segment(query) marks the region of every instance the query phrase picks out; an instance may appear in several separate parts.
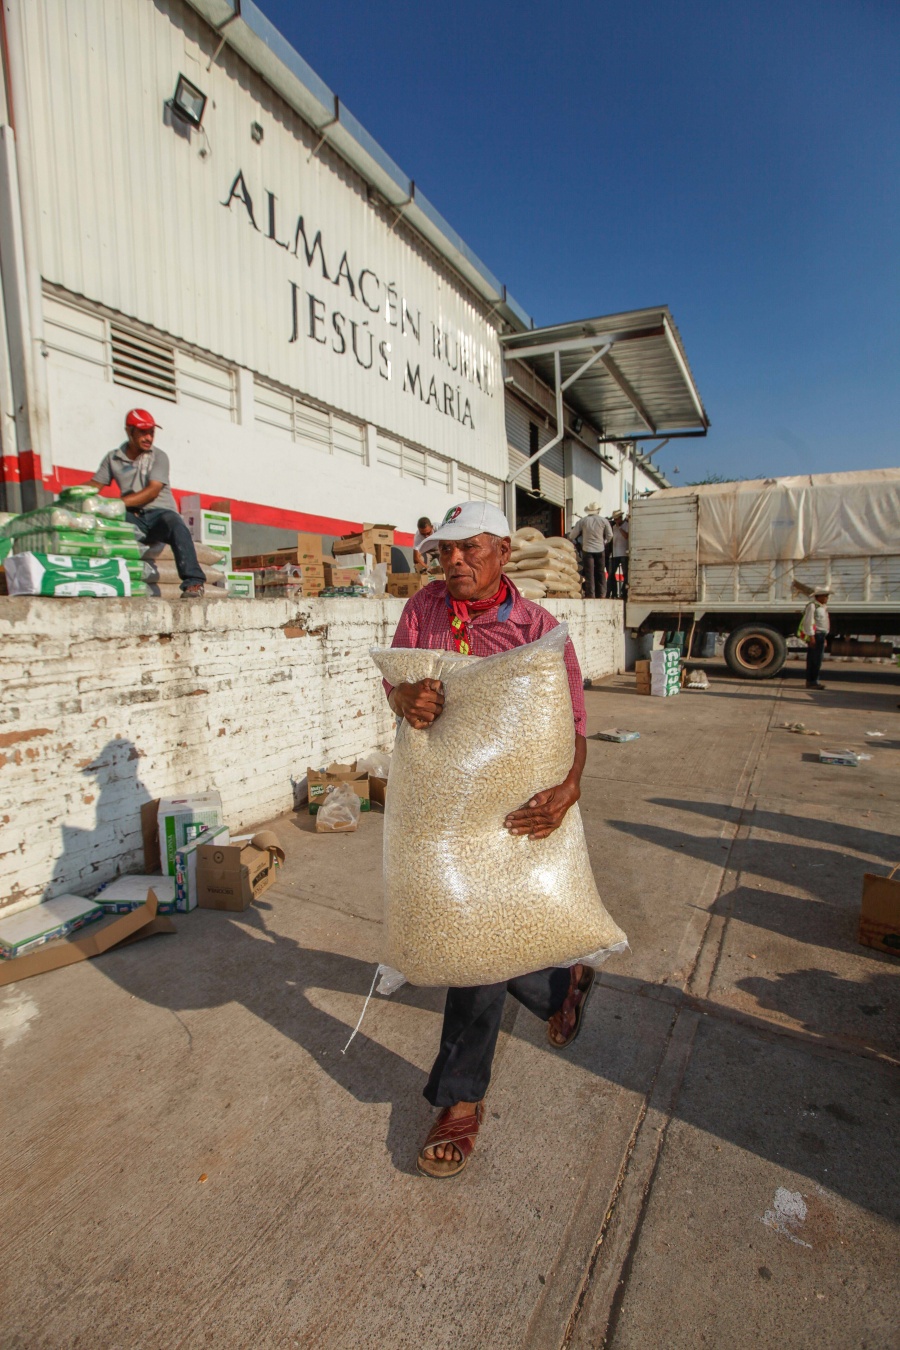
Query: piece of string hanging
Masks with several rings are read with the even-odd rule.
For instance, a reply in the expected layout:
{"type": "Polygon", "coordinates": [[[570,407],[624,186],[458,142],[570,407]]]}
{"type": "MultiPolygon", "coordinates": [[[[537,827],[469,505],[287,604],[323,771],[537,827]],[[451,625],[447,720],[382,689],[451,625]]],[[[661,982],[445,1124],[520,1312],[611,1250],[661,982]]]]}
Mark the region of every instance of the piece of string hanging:
{"type": "Polygon", "coordinates": [[[341,1053],[345,1054],[360,1028],[370,1001],[374,994],[376,982],[378,980],[381,969],[380,965],[376,969],[369,992],[366,998],[357,1023],[341,1053]]]}

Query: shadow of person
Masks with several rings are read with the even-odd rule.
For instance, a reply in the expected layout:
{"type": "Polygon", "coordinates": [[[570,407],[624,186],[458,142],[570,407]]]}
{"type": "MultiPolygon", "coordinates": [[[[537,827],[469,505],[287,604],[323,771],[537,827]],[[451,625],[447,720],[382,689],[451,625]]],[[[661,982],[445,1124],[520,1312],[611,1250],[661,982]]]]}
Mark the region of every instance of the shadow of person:
{"type": "Polygon", "coordinates": [[[92,786],[85,785],[80,806],[93,806],[94,824],[92,828],[62,824],[60,849],[44,899],[66,892],[89,896],[102,884],[122,874],[144,871],[140,817],[141,807],[154,797],[137,775],[141,753],[130,739],[114,736],[81,770],[83,777],[93,780],[92,786]]]}
{"type": "MultiPolygon", "coordinates": [[[[413,1173],[416,1153],[432,1112],[421,1096],[426,1072],[403,1054],[405,1031],[395,1016],[385,1015],[385,999],[373,997],[361,1028],[346,1054],[342,1054],[375,975],[375,964],[325,950],[304,947],[293,938],[273,930],[267,919],[272,907],[262,899],[241,913],[201,910],[175,917],[179,939],[122,949],[99,963],[104,974],[130,994],[178,1015],[238,1003],[305,1051],[312,1062],[342,1089],[363,1104],[387,1103],[391,1109],[386,1145],[396,1169],[413,1173]],[[381,1043],[388,1035],[402,1046],[400,1052],[381,1043]]],[[[390,1002],[434,1014],[436,1042],[445,991],[404,986],[390,1002]]],[[[421,1035],[407,1040],[413,1053],[421,1046],[421,1035]]]]}

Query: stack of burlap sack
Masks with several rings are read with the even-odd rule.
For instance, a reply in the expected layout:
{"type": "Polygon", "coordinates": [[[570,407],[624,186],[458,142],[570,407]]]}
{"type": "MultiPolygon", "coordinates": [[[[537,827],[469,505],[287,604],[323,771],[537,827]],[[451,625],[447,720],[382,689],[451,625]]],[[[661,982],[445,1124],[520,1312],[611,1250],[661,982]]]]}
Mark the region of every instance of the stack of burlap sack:
{"type": "MultiPolygon", "coordinates": [[[[144,564],[144,577],[148,585],[148,595],[172,599],[181,597],[181,584],[173,552],[169,546],[157,544],[145,546],[141,554],[144,564]]],[[[196,542],[195,547],[198,561],[206,576],[207,593],[215,597],[217,593],[225,596],[225,574],[222,568],[222,551],[196,542]]]]}
{"type": "Polygon", "coordinates": [[[525,598],[532,600],[547,598],[580,598],[582,594],[582,580],[578,570],[576,550],[571,541],[563,537],[545,537],[534,527],[521,527],[512,537],[512,550],[510,562],[504,569],[525,598]]]}

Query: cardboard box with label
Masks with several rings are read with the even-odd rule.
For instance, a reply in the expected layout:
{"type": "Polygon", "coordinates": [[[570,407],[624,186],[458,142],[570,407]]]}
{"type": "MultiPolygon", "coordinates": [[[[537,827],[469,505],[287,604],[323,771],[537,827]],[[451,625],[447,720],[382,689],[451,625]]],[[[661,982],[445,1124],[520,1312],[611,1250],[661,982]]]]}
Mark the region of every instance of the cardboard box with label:
{"type": "Polygon", "coordinates": [[[141,812],[146,871],[151,873],[157,865],[164,875],[175,877],[175,852],[207,829],[223,825],[222,803],[218,791],[165,799],[145,804],[141,812]],[[154,861],[152,845],[148,837],[151,820],[158,838],[158,855],[154,861]]]}
{"type": "Polygon", "coordinates": [[[176,909],[176,882],[174,877],[142,874],[122,876],[107,884],[93,899],[108,914],[129,913],[145,904],[148,890],[152,889],[157,897],[157,914],[173,914],[176,909]]]}
{"type": "Polygon", "coordinates": [[[224,576],[224,584],[227,594],[234,598],[244,598],[251,599],[255,598],[255,575],[253,571],[244,572],[226,572],[224,576]]]}
{"type": "Polygon", "coordinates": [[[199,907],[237,912],[243,911],[269,887],[275,879],[277,866],[284,861],[284,853],[275,835],[269,831],[263,831],[247,839],[224,845],[208,844],[199,846],[197,853],[196,894],[199,907]]]}
{"type": "Polygon", "coordinates": [[[182,497],[180,514],[187,524],[193,539],[198,543],[224,547],[230,549],[232,542],[232,525],[229,501],[213,501],[208,508],[201,508],[199,494],[187,494],[182,497]]]}
{"type": "Polygon", "coordinates": [[[332,553],[335,557],[358,552],[375,555],[375,545],[391,547],[394,542],[394,533],[395,527],[391,525],[380,525],[364,524],[363,529],[360,533],[352,534],[334,541],[332,548],[332,553]]]}
{"type": "Polygon", "coordinates": [[[36,904],[0,921],[0,958],[13,960],[35,950],[56,938],[65,936],[89,923],[102,918],[105,912],[99,905],[82,897],[71,895],[61,896],[36,904]]]}
{"type": "Polygon", "coordinates": [[[189,912],[197,907],[197,891],[196,874],[199,848],[204,845],[216,844],[220,846],[230,843],[230,833],[227,826],[219,826],[205,831],[176,851],[175,892],[175,906],[178,912],[189,912]]]}
{"type": "Polygon", "coordinates": [[[869,873],[864,874],[859,930],[859,943],[896,957],[900,957],[900,881],[895,876],[900,867],[895,867],[887,877],[869,873]]]}
{"type": "Polygon", "coordinates": [[[370,810],[369,780],[366,770],[357,770],[357,764],[355,760],[353,764],[345,765],[334,763],[323,769],[307,768],[307,784],[310,814],[315,815],[326,794],[328,785],[347,783],[359,797],[361,812],[370,810]]]}

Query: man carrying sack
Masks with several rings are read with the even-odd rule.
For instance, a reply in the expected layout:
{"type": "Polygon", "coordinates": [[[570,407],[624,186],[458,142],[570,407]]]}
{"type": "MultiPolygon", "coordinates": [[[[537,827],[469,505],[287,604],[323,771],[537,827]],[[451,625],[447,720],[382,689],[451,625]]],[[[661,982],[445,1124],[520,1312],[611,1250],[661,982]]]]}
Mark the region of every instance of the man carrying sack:
{"type": "MultiPolygon", "coordinates": [[[[498,984],[448,989],[440,1047],[423,1094],[440,1112],[417,1158],[418,1171],[433,1178],[452,1177],[463,1170],[473,1149],[480,1123],[507,991],[548,1024],[548,1040],[558,1050],[570,1045],[580,1030],[585,1004],[594,980],[594,969],[578,963],[570,968],[547,968],[498,984]]],[[[436,549],[446,581],[433,583],[408,601],[391,644],[395,648],[424,648],[485,657],[533,642],[557,626],[557,620],[541,607],[524,599],[502,570],[510,555],[510,526],[498,507],[481,502],[464,502],[449,511],[441,525],[421,545],[423,552],[436,549]]],[[[534,794],[524,807],[510,813],[503,822],[510,833],[542,840],[558,829],[570,808],[578,801],[586,753],[583,680],[572,642],[567,640],[564,657],[575,728],[575,754],[566,780],[534,794]]],[[[391,709],[418,731],[426,732],[443,713],[444,695],[440,680],[424,679],[415,683],[385,684],[391,709]]]]}

